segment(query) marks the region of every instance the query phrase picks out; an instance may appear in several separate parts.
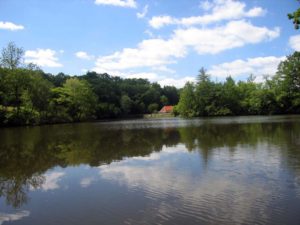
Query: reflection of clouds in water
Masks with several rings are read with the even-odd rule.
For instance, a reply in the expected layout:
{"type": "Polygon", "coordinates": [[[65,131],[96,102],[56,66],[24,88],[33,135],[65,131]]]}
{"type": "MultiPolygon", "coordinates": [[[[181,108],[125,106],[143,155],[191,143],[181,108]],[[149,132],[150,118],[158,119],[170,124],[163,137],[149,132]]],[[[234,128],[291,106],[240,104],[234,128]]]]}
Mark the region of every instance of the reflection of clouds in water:
{"type": "Polygon", "coordinates": [[[186,153],[185,147],[182,145],[177,145],[177,147],[175,148],[171,148],[163,147],[163,149],[159,152],[154,152],[147,156],[141,156],[126,158],[129,159],[131,161],[135,160],[146,161],[158,160],[162,158],[164,156],[172,154],[181,153],[186,153]]]}
{"type": "Polygon", "coordinates": [[[206,170],[197,165],[198,161],[191,161],[193,169],[190,167],[182,167],[181,161],[186,152],[178,151],[182,154],[173,155],[168,152],[177,152],[177,149],[169,148],[167,152],[163,151],[161,153],[154,153],[146,157],[148,163],[143,163],[142,157],[130,158],[119,162],[115,162],[107,166],[99,166],[101,178],[119,182],[121,185],[125,185],[134,190],[143,190],[146,197],[155,201],[158,206],[151,209],[151,215],[166,219],[175,216],[187,216],[195,218],[195,220],[206,222],[214,220],[224,224],[228,224],[233,220],[233,224],[250,223],[258,218],[262,221],[268,221],[267,210],[273,197],[277,195],[279,190],[274,184],[278,178],[278,171],[280,164],[280,156],[278,151],[273,151],[269,154],[264,153],[266,146],[261,145],[255,152],[242,149],[237,150],[239,154],[233,155],[225,148],[218,154],[214,155],[211,159],[213,167],[206,170]],[[259,177],[261,176],[265,179],[252,180],[252,175],[259,177]],[[170,154],[169,158],[161,156],[165,154],[170,154]],[[266,161],[267,157],[271,161],[266,161]]]}
{"type": "Polygon", "coordinates": [[[50,190],[54,190],[60,188],[60,185],[58,183],[65,174],[64,172],[52,172],[44,175],[45,179],[45,181],[43,185],[41,187],[42,190],[46,191],[50,190]]]}
{"type": "Polygon", "coordinates": [[[86,188],[90,186],[96,179],[92,177],[85,177],[87,178],[83,178],[80,182],[81,187],[86,188]]]}
{"type": "Polygon", "coordinates": [[[30,212],[25,210],[24,211],[20,211],[15,213],[10,214],[6,213],[0,213],[0,225],[1,225],[5,222],[12,221],[20,220],[25,217],[28,217],[30,214],[30,212]]]}

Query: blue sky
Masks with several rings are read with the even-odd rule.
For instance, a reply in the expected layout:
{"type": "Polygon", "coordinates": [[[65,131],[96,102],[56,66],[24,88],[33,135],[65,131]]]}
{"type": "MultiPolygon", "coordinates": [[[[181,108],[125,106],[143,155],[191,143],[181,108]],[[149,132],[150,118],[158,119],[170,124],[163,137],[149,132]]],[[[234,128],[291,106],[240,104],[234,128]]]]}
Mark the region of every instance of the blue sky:
{"type": "Polygon", "coordinates": [[[229,74],[237,80],[244,80],[252,73],[257,77],[257,81],[261,81],[264,75],[273,75],[276,70],[278,63],[295,50],[300,50],[300,31],[294,30],[292,22],[287,19],[287,14],[299,8],[300,4],[295,0],[214,0],[210,1],[194,0],[79,0],[0,0],[0,48],[5,47],[8,42],[12,41],[25,50],[25,63],[33,62],[40,66],[45,72],[57,73],[62,72],[73,75],[80,75],[88,71],[106,72],[112,75],[131,78],[136,77],[146,78],[164,85],[183,86],[186,81],[193,80],[202,66],[206,68],[214,80],[223,81],[229,74]]]}

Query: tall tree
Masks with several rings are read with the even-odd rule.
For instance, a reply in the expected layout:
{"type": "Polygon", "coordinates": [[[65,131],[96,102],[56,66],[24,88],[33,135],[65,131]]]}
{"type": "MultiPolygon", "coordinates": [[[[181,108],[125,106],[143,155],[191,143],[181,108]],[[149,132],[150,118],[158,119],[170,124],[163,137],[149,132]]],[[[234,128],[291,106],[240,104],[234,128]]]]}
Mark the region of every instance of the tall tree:
{"type": "Polygon", "coordinates": [[[205,68],[203,67],[202,66],[200,70],[199,71],[199,75],[198,73],[197,80],[198,84],[201,83],[208,82],[210,78],[209,74],[207,74],[207,72],[205,68]]]}
{"type": "Polygon", "coordinates": [[[1,67],[12,69],[15,69],[19,67],[23,62],[22,63],[23,59],[24,51],[23,49],[16,46],[14,42],[9,42],[11,43],[8,43],[7,47],[3,48],[1,54],[0,63],[1,67]]]}
{"type": "Polygon", "coordinates": [[[214,91],[214,84],[211,82],[209,73],[208,75],[206,71],[203,67],[199,70],[199,74],[197,77],[197,83],[195,92],[196,108],[196,114],[199,116],[206,116],[210,114],[209,110],[211,110],[209,106],[211,103],[213,99],[214,91]]]}
{"type": "Polygon", "coordinates": [[[58,104],[63,105],[66,109],[68,113],[74,121],[79,121],[87,119],[91,117],[94,113],[97,103],[97,98],[90,86],[88,82],[84,80],[80,80],[77,78],[71,78],[66,80],[65,84],[61,87],[55,88],[53,90],[57,97],[55,101],[58,104]]]}
{"type": "Polygon", "coordinates": [[[195,88],[193,83],[187,82],[182,90],[180,95],[180,99],[178,104],[176,107],[176,111],[178,111],[180,115],[184,116],[185,117],[192,117],[197,116],[196,113],[195,106],[196,108],[195,93],[195,88]]]}
{"type": "Polygon", "coordinates": [[[279,100],[284,107],[287,111],[285,111],[289,113],[292,112],[300,112],[300,52],[294,52],[293,54],[287,57],[287,59],[279,64],[277,73],[276,78],[279,79],[279,84],[281,89],[281,93],[280,98],[279,100]]]}

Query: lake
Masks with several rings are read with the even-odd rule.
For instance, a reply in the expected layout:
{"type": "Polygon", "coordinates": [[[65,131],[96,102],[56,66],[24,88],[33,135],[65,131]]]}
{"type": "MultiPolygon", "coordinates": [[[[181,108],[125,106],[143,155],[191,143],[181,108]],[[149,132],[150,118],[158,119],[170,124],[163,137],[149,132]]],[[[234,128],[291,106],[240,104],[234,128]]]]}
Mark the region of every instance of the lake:
{"type": "Polygon", "coordinates": [[[54,125],[34,127],[0,128],[0,224],[44,225],[115,224],[196,224],[211,225],[258,224],[299,225],[300,221],[300,116],[255,116],[251,117],[236,117],[195,119],[187,120],[178,118],[117,121],[107,122],[54,125]]]}

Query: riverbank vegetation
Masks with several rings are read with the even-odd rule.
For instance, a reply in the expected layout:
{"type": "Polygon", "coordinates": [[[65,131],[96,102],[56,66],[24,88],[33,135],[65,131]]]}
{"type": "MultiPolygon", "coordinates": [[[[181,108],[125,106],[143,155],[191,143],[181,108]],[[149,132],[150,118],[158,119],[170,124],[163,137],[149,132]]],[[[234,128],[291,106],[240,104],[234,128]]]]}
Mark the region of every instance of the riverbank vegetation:
{"type": "Polygon", "coordinates": [[[173,86],[162,87],[156,83],[151,83],[145,79],[126,79],[106,74],[99,74],[95,72],[88,72],[84,75],[78,76],[72,76],[61,73],[55,75],[44,72],[36,66],[31,64],[27,65],[22,64],[23,50],[10,43],[2,51],[0,71],[0,126],[42,124],[72,122],[112,118],[121,118],[157,112],[163,105],[175,105],[174,114],[186,117],[242,115],[300,114],[300,52],[296,52],[286,58],[279,66],[276,75],[272,77],[265,76],[265,82],[257,83],[254,76],[250,75],[247,81],[234,81],[232,77],[228,76],[225,82],[213,82],[204,68],[200,69],[196,83],[187,82],[183,89],[179,90],[173,86]]]}
{"type": "Polygon", "coordinates": [[[145,79],[124,79],[106,74],[98,74],[95,72],[88,72],[84,75],[80,76],[72,76],[61,73],[56,75],[45,73],[36,66],[31,64],[26,66],[22,64],[23,50],[17,47],[14,43],[10,43],[2,52],[0,71],[0,125],[23,125],[52,123],[73,122],[109,118],[117,118],[140,114],[151,113],[159,110],[163,106],[168,104],[175,105],[178,103],[179,97],[178,89],[172,86],[166,86],[162,88],[158,83],[151,83],[145,79]]]}
{"type": "Polygon", "coordinates": [[[176,113],[186,117],[213,116],[238,115],[260,115],[283,114],[296,114],[300,113],[300,52],[295,52],[279,64],[277,72],[275,76],[271,77],[266,76],[264,82],[256,83],[254,76],[250,76],[247,81],[243,81],[235,82],[229,75],[224,82],[212,82],[210,78],[203,67],[199,72],[196,83],[187,83],[184,87],[181,92],[179,104],[175,108],[176,113]]]}

